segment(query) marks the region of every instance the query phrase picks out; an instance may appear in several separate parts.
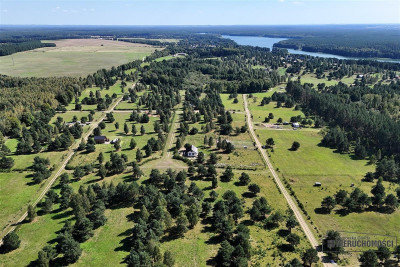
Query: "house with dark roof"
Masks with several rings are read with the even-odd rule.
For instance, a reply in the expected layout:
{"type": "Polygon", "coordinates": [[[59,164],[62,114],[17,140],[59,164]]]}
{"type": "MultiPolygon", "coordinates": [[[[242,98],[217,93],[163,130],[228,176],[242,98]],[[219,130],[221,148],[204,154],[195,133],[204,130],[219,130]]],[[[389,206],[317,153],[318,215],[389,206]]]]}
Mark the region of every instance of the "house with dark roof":
{"type": "Polygon", "coordinates": [[[105,136],[94,136],[94,140],[96,143],[97,144],[104,144],[104,143],[109,141],[109,139],[105,136]]]}

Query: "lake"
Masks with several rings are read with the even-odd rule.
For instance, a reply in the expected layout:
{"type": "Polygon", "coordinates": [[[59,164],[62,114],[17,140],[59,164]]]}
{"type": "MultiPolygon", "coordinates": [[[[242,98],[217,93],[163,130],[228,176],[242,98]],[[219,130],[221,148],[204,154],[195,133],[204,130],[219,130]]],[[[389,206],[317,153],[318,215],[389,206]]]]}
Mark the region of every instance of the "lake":
{"type": "MultiPolygon", "coordinates": [[[[223,38],[231,39],[240,45],[246,45],[262,47],[269,48],[272,50],[274,44],[279,42],[288,38],[272,38],[268,37],[250,36],[238,36],[222,35],[223,38]]],[[[296,54],[300,54],[326,58],[349,59],[357,60],[362,59],[369,59],[367,58],[358,58],[346,57],[337,55],[322,53],[310,52],[298,50],[291,49],[287,49],[289,53],[296,54]]],[[[378,61],[385,62],[400,63],[400,59],[373,59],[378,61]]],[[[371,59],[373,58],[368,58],[371,59]]]]}

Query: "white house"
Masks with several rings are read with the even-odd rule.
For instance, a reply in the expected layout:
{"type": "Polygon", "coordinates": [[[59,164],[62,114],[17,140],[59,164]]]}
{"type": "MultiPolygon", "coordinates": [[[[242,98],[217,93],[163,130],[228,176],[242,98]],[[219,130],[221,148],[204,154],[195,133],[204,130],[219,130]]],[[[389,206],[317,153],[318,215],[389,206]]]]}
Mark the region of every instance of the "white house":
{"type": "Polygon", "coordinates": [[[292,123],[292,126],[295,128],[299,128],[300,127],[299,123],[295,122],[296,123],[292,123]]]}
{"type": "Polygon", "coordinates": [[[192,145],[188,151],[187,149],[184,153],[184,156],[189,157],[197,157],[198,155],[198,148],[193,145],[192,145]]]}

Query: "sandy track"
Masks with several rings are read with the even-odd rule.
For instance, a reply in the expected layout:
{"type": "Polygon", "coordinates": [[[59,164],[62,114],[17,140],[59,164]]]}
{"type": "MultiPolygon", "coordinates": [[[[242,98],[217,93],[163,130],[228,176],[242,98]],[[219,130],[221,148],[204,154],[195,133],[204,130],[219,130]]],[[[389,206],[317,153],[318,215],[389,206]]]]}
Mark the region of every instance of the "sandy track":
{"type": "MultiPolygon", "coordinates": [[[[250,134],[256,144],[257,149],[260,151],[261,155],[272,175],[274,179],[280,190],[284,196],[289,206],[295,214],[296,218],[300,225],[303,231],[311,244],[315,249],[318,249],[319,243],[312,232],[305,220],[301,212],[298,208],[290,195],[284,186],[270,161],[257,136],[255,133],[252,120],[251,118],[251,114],[248,108],[247,95],[244,94],[243,97],[244,106],[246,113],[246,118],[250,134]]],[[[324,266],[328,267],[335,266],[332,264],[327,262],[327,260],[322,252],[318,252],[318,256],[324,266]]]]}

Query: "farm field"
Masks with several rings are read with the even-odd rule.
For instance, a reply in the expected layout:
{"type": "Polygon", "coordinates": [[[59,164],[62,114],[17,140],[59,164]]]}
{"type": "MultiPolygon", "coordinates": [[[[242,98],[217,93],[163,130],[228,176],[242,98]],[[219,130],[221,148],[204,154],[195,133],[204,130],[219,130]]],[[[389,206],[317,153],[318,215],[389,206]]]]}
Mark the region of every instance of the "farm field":
{"type": "Polygon", "coordinates": [[[56,43],[56,47],[48,47],[22,52],[7,56],[0,57],[0,74],[24,77],[36,76],[37,77],[62,76],[69,76],[82,77],[95,72],[101,68],[109,68],[123,64],[134,60],[141,59],[155,51],[156,48],[148,45],[95,39],[64,39],[66,40],[47,41],[56,43]]]}

